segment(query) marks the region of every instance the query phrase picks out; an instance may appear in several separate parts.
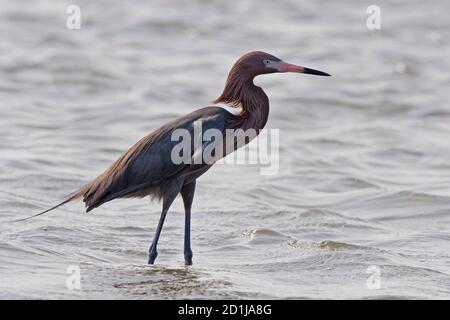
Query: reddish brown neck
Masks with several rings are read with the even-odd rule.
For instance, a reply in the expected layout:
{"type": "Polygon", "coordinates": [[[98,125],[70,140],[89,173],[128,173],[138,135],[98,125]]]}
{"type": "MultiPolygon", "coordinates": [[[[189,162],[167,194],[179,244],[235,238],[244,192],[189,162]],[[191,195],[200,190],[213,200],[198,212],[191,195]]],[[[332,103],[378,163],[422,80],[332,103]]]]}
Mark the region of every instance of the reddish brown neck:
{"type": "Polygon", "coordinates": [[[242,106],[242,111],[238,116],[235,123],[233,123],[233,127],[239,125],[243,130],[250,128],[258,130],[262,129],[266,124],[269,112],[269,104],[268,97],[260,87],[254,85],[253,80],[254,76],[243,73],[233,68],[229,75],[223,92],[213,103],[225,103],[233,105],[237,107],[242,106]]]}

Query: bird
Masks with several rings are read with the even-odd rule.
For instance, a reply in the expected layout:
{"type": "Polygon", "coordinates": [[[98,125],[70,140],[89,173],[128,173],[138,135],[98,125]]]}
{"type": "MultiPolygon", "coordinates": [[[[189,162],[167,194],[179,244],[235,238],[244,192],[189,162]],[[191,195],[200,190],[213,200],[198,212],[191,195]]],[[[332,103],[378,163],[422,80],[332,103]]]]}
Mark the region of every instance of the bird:
{"type": "MultiPolygon", "coordinates": [[[[202,161],[181,162],[173,160],[172,151],[178,142],[172,138],[175,131],[181,129],[192,135],[195,130],[195,124],[200,122],[204,130],[213,129],[222,134],[223,141],[214,143],[216,150],[225,150],[222,154],[217,151],[218,159],[232,152],[254,139],[265,126],[269,115],[269,100],[262,88],[254,84],[254,78],[260,75],[291,72],[323,76],[331,76],[327,73],[313,69],[288,63],[270,54],[260,51],[253,51],[245,54],[236,61],[229,72],[223,91],[211,104],[165,124],[140,140],[114,162],[106,171],[65,198],[63,202],[47,210],[22,220],[30,219],[48,212],[77,199],[83,198],[87,213],[112,200],[120,198],[140,198],[149,196],[162,202],[162,209],[158,224],[149,250],[148,264],[153,265],[158,254],[157,246],[166,216],[171,205],[177,196],[181,195],[184,205],[184,255],[185,265],[192,265],[193,255],[191,247],[191,210],[196,187],[196,180],[211,168],[217,158],[210,162],[202,161]],[[254,134],[238,142],[234,141],[230,143],[226,141],[226,131],[235,129],[254,130],[254,134]]],[[[183,155],[186,159],[194,159],[198,153],[195,148],[183,155]]],[[[201,148],[208,148],[208,142],[201,144],[201,148]]]]}

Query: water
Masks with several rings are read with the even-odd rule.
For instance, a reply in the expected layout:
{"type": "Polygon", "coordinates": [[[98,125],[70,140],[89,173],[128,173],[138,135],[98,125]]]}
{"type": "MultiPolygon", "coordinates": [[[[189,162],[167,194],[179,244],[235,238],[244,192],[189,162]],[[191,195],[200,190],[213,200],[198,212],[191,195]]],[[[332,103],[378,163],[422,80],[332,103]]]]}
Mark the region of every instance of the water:
{"type": "Polygon", "coordinates": [[[82,11],[82,29],[67,31],[65,7],[73,2],[41,0],[25,1],[2,0],[0,15],[0,298],[128,298],[147,299],[170,298],[450,298],[450,90],[449,1],[380,1],[382,30],[376,31],[366,29],[366,7],[373,3],[286,0],[280,1],[77,1],[82,11]],[[257,166],[216,166],[199,180],[192,222],[194,267],[183,267],[183,207],[178,199],[168,216],[160,242],[157,266],[146,266],[147,251],[159,217],[160,205],[147,200],[118,200],[107,204],[90,214],[84,214],[81,203],[72,203],[50,214],[20,223],[9,222],[43,210],[97,175],[137,140],[167,121],[205,105],[220,93],[230,66],[241,54],[253,50],[264,50],[292,62],[329,72],[334,76],[327,78],[290,74],[264,76],[256,79],[270,97],[271,110],[268,128],[280,128],[280,166],[277,175],[263,176],[257,166]],[[81,290],[69,290],[66,285],[70,265],[81,269],[81,290]],[[371,289],[380,270],[380,289],[371,289]]]}

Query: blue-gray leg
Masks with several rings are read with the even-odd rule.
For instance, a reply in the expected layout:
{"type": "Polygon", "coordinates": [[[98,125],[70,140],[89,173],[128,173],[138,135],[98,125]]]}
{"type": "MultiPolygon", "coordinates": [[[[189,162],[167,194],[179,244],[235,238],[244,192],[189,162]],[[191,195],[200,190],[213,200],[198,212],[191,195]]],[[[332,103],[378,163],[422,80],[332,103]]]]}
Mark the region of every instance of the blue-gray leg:
{"type": "Polygon", "coordinates": [[[165,220],[166,215],[172,203],[176,197],[179,192],[182,185],[182,180],[177,178],[168,182],[160,187],[161,192],[163,199],[163,207],[161,215],[154,238],[151,245],[149,249],[149,258],[148,263],[153,264],[158,254],[157,250],[157,246],[162,228],[165,220]]]}
{"type": "Polygon", "coordinates": [[[158,254],[157,250],[157,246],[159,239],[160,235],[164,222],[168,209],[163,209],[157,228],[155,235],[149,250],[149,259],[148,264],[154,264],[154,262],[158,254]]]}
{"type": "Polygon", "coordinates": [[[184,249],[184,256],[186,265],[192,265],[192,260],[193,254],[191,248],[190,236],[191,214],[191,209],[194,195],[195,191],[195,185],[196,183],[195,180],[183,186],[180,192],[183,198],[185,210],[185,226],[184,249]]]}

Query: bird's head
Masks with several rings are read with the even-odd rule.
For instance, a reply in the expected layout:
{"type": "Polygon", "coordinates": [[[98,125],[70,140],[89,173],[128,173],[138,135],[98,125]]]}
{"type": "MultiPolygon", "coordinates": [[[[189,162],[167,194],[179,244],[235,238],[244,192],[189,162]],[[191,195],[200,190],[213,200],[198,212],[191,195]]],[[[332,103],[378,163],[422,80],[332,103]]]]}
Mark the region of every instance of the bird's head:
{"type": "Polygon", "coordinates": [[[264,93],[261,88],[255,86],[253,80],[256,76],[266,74],[291,72],[309,74],[324,76],[331,76],[324,72],[284,62],[280,59],[267,53],[259,51],[255,51],[247,53],[243,56],[234,64],[229,73],[223,92],[213,103],[225,103],[237,106],[242,106],[244,112],[252,112],[252,110],[258,110],[259,106],[264,105],[267,101],[267,97],[264,93]]]}
{"type": "Polygon", "coordinates": [[[259,51],[254,51],[246,54],[239,59],[234,65],[231,72],[237,72],[242,75],[244,74],[251,78],[253,78],[258,75],[274,73],[280,73],[291,72],[309,74],[324,76],[331,76],[324,72],[313,69],[284,62],[280,59],[270,54],[259,51]]]}

